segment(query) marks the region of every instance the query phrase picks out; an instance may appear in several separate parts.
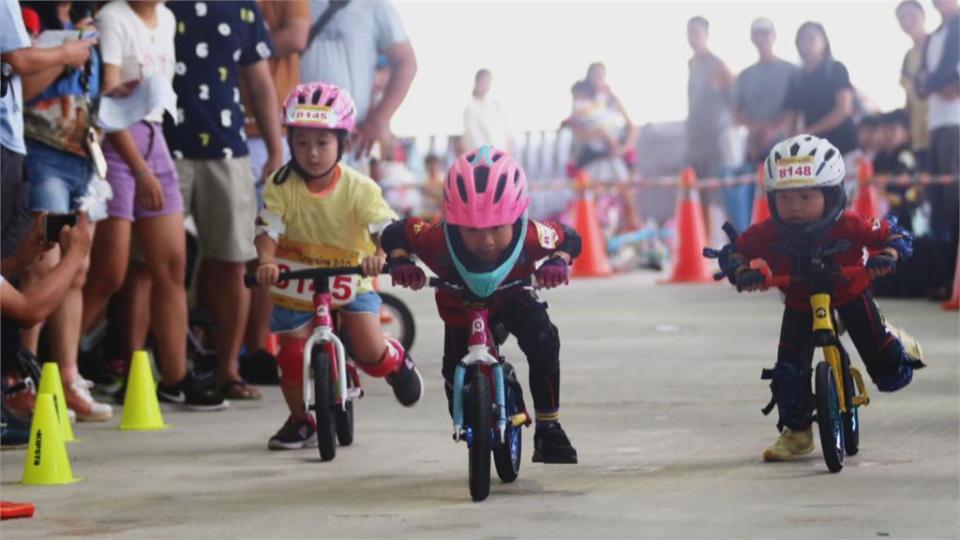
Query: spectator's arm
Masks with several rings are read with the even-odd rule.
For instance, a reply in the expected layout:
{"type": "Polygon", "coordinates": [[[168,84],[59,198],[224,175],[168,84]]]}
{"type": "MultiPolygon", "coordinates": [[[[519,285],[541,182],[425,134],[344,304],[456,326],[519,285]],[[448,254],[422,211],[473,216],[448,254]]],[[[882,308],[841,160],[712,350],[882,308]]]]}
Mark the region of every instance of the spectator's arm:
{"type": "Polygon", "coordinates": [[[946,44],[939,62],[937,66],[927,66],[928,70],[922,85],[926,94],[931,94],[950,89],[953,85],[957,85],[960,80],[958,76],[958,66],[960,66],[960,49],[957,45],[960,40],[960,18],[954,17],[949,24],[945,40],[946,44]]]}
{"type": "Polygon", "coordinates": [[[250,92],[250,103],[259,129],[267,146],[268,156],[267,162],[261,172],[261,181],[282,165],[283,156],[280,113],[274,83],[269,70],[269,66],[267,60],[262,60],[240,67],[240,75],[250,92]]]}
{"type": "Polygon", "coordinates": [[[32,326],[44,320],[59,306],[81,267],[92,243],[90,225],[85,214],[80,214],[77,225],[71,228],[65,227],[60,236],[60,244],[64,254],[61,261],[54,269],[39,280],[26,287],[22,292],[18,291],[5,280],[0,285],[0,312],[25,326],[32,326]]]}
{"type": "Polygon", "coordinates": [[[851,118],[854,112],[854,90],[851,88],[842,88],[837,92],[833,109],[826,115],[818,121],[806,127],[805,132],[814,135],[821,135],[835,128],[850,118],[851,118]]]}
{"type": "Polygon", "coordinates": [[[310,24],[309,16],[306,18],[297,18],[293,17],[285,19],[279,28],[271,31],[271,36],[274,43],[274,57],[279,58],[284,57],[292,53],[298,52],[306,48],[309,34],[310,24]]]}
{"type": "Polygon", "coordinates": [[[54,66],[40,72],[22,78],[22,85],[23,101],[26,103],[31,101],[57,80],[60,75],[64,71],[62,66],[54,66]]]}
{"type": "Polygon", "coordinates": [[[0,55],[3,62],[10,64],[15,73],[23,77],[38,74],[52,68],[60,68],[67,66],[82,68],[90,56],[91,47],[98,42],[94,39],[70,41],[61,46],[49,48],[28,47],[7,52],[0,55]]]}
{"type": "Polygon", "coordinates": [[[368,116],[376,116],[385,126],[389,125],[391,119],[403,101],[411,85],[417,70],[417,63],[416,56],[411,44],[407,41],[393,44],[385,52],[391,67],[391,72],[385,88],[383,96],[379,103],[374,106],[368,116]]]}
{"type": "MultiPolygon", "coordinates": [[[[149,166],[140,154],[132,137],[126,129],[109,133],[106,136],[117,150],[121,157],[135,175],[143,173],[145,171],[149,170],[149,166]]],[[[111,64],[103,64],[103,71],[102,94],[108,94],[115,89],[120,89],[120,70],[119,66],[111,64]]]]}

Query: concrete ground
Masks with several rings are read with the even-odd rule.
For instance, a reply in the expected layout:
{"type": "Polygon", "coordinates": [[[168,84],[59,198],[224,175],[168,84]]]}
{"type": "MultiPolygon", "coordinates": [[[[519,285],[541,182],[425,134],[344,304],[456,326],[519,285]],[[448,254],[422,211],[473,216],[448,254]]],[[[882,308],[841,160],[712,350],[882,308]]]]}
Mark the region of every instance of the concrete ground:
{"type": "MultiPolygon", "coordinates": [[[[763,464],[759,454],[776,437],[775,418],[758,413],[770,395],[759,371],[774,362],[780,309],[776,293],[740,295],[720,285],[656,286],[648,274],[578,282],[569,288],[544,293],[562,335],[563,424],[580,453],[579,466],[530,464],[532,432],[525,433],[525,453],[520,479],[506,486],[495,480],[489,500],[473,504],[468,497],[465,447],[452,443],[439,375],[442,332],[428,292],[402,294],[417,315],[418,335],[414,355],[427,381],[427,395],[417,407],[405,410],[395,403],[385,383],[365,379],[367,396],[358,403],[355,445],[340,449],[334,462],[320,464],[317,451],[267,452],[266,441],[286,416],[277,387],[266,387],[263,402],[237,403],[222,413],[166,412],[170,430],[147,433],[119,432],[113,422],[75,427],[80,441],[69,445],[74,473],[84,481],[63,487],[20,486],[23,451],[2,452],[2,499],[37,503],[36,518],[3,522],[0,535],[17,539],[75,536],[119,538],[375,538],[677,537],[692,538],[957,538],[960,491],[958,443],[958,316],[925,301],[880,301],[887,318],[909,329],[922,343],[930,365],[902,392],[875,396],[871,405],[862,412],[861,452],[838,474],[828,474],[819,452],[792,464],[763,464]]],[[[512,342],[504,351],[525,374],[525,365],[512,342]]]]}

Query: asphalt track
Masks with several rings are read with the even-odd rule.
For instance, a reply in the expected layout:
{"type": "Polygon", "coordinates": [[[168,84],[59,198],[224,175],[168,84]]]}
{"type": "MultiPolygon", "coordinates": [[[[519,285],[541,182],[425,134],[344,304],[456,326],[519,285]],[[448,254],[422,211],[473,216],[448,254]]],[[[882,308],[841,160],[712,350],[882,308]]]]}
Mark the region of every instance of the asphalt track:
{"type": "MultiPolygon", "coordinates": [[[[776,437],[775,420],[758,412],[769,396],[766,383],[759,380],[760,368],[772,365],[777,344],[780,306],[776,293],[741,295],[721,285],[659,286],[649,274],[600,280],[582,280],[565,289],[544,293],[562,337],[562,422],[580,453],[578,466],[530,464],[531,432],[525,433],[525,455],[520,477],[513,485],[495,482],[488,501],[469,502],[465,447],[453,444],[439,377],[442,332],[429,292],[400,293],[412,306],[420,326],[414,355],[427,381],[427,395],[418,406],[406,410],[395,403],[385,383],[365,379],[367,394],[358,404],[355,445],[340,450],[334,462],[320,463],[316,449],[270,453],[265,442],[286,417],[278,389],[266,386],[262,402],[236,403],[222,413],[165,412],[169,430],[149,433],[119,432],[114,422],[74,427],[80,441],[69,446],[74,472],[83,482],[57,487],[20,486],[23,451],[2,452],[2,499],[35,502],[38,511],[33,519],[2,522],[3,538],[101,537],[112,538],[638,538],[958,538],[960,426],[958,316],[925,301],[880,301],[888,320],[905,327],[922,342],[929,366],[904,390],[891,395],[874,392],[872,404],[862,411],[861,452],[838,474],[828,474],[819,452],[789,464],[763,464],[759,454],[776,437]]],[[[525,377],[526,365],[512,341],[504,350],[525,377]]]]}

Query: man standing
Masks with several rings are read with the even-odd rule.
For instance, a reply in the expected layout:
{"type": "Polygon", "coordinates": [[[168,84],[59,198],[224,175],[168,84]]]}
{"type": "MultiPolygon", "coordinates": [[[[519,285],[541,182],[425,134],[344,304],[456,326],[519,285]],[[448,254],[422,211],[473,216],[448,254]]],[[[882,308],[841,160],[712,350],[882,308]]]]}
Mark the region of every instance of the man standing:
{"type": "Polygon", "coordinates": [[[921,4],[916,0],[904,0],[896,7],[896,16],[903,31],[911,38],[913,45],[905,54],[902,65],[900,83],[906,94],[906,110],[910,118],[910,131],[911,145],[919,171],[928,169],[929,135],[927,124],[928,107],[927,100],[918,95],[914,81],[924,65],[924,51],[927,38],[925,27],[925,13],[921,4]]]}
{"type": "Polygon", "coordinates": [[[363,0],[349,2],[345,0],[311,0],[311,7],[315,21],[300,61],[300,79],[305,82],[321,81],[336,85],[348,91],[355,101],[358,123],[352,142],[355,157],[365,156],[375,142],[384,138],[388,133],[390,121],[405,97],[416,72],[416,57],[395,7],[386,0],[363,0]],[[379,54],[383,54],[392,68],[381,100],[372,105],[374,75],[379,54]]]}
{"type": "Polygon", "coordinates": [[[256,258],[254,246],[254,225],[257,210],[254,183],[251,174],[238,84],[241,79],[249,90],[253,112],[266,145],[268,157],[260,174],[268,173],[283,165],[278,102],[267,61],[273,52],[273,44],[256,2],[239,2],[172,2],[168,5],[177,18],[176,51],[178,61],[173,85],[178,97],[178,123],[167,122],[165,132],[176,161],[185,208],[195,218],[202,261],[196,280],[199,301],[212,313],[217,328],[214,341],[218,359],[217,377],[220,389],[228,399],[256,399],[260,397],[256,389],[245,384],[238,374],[238,357],[248,314],[250,296],[242,281],[246,262],[256,258]]]}
{"type": "MultiPolygon", "coordinates": [[[[785,138],[783,106],[790,80],[796,70],[794,65],[777,57],[773,51],[776,34],[772,20],[758,17],[751,25],[751,39],[759,54],[759,60],[739,74],[735,81],[733,89],[733,105],[736,122],[748,129],[746,161],[736,170],[736,174],[753,174],[776,142],[785,138]]],[[[727,204],[731,219],[738,230],[744,230],[749,224],[755,185],[750,184],[730,189],[727,204]]]]}
{"type": "MultiPolygon", "coordinates": [[[[942,23],[927,39],[924,57],[924,66],[916,81],[918,95],[928,98],[928,128],[930,132],[930,172],[934,174],[947,174],[955,176],[960,172],[960,6],[956,0],[934,0],[934,6],[941,13],[942,23]]],[[[930,229],[933,238],[944,243],[944,253],[957,254],[958,234],[960,227],[960,192],[957,182],[945,185],[932,185],[928,187],[927,198],[931,203],[930,229]]],[[[939,296],[946,296],[953,279],[953,264],[946,263],[944,275],[939,296]]]]}
{"type": "Polygon", "coordinates": [[[490,145],[511,152],[510,143],[503,113],[499,103],[488,97],[492,81],[492,73],[486,69],[480,69],[475,76],[475,82],[472,97],[464,112],[464,143],[468,149],[474,149],[484,145],[490,145]]]}

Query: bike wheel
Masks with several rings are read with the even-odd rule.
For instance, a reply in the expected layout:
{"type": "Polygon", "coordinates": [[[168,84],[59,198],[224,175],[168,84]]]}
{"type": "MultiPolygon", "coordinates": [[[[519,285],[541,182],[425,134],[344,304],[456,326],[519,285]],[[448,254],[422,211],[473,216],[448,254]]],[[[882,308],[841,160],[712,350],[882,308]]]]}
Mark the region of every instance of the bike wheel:
{"type": "Polygon", "coordinates": [[[472,439],[469,450],[469,485],[471,497],[475,501],[482,501],[489,495],[490,485],[491,432],[492,420],[492,399],[488,377],[480,369],[474,369],[469,390],[467,394],[467,409],[469,416],[469,424],[472,428],[472,439]]]}
{"type": "MultiPolygon", "coordinates": [[[[348,446],[352,444],[354,436],[354,405],[353,400],[347,400],[345,409],[341,409],[339,406],[335,406],[334,415],[336,430],[336,435],[340,446],[348,446]]],[[[348,384],[348,388],[352,386],[348,384]]]]}
{"type": "Polygon", "coordinates": [[[413,315],[409,308],[400,298],[388,293],[380,293],[382,301],[381,312],[381,322],[386,336],[397,339],[408,353],[413,347],[416,329],[413,315]]]}
{"type": "Polygon", "coordinates": [[[522,426],[513,426],[509,419],[513,415],[518,413],[517,397],[508,386],[505,398],[508,418],[505,433],[505,439],[503,443],[497,442],[494,446],[493,454],[496,471],[500,479],[505,483],[513,482],[519,475],[522,453],[522,426]]]}
{"type": "Polygon", "coordinates": [[[311,375],[313,379],[314,391],[314,407],[317,429],[318,447],[322,462],[334,459],[336,452],[336,443],[335,423],[333,411],[334,405],[334,383],[331,368],[331,359],[322,346],[314,346],[311,365],[311,375]]]}
{"type": "Polygon", "coordinates": [[[857,390],[849,370],[849,359],[845,353],[842,353],[844,358],[844,387],[847,404],[847,412],[842,414],[842,421],[844,437],[844,445],[846,454],[850,456],[856,455],[859,450],[859,437],[860,427],[858,411],[858,407],[852,405],[853,399],[857,394],[857,390]]]}
{"type": "Polygon", "coordinates": [[[816,365],[815,376],[815,395],[817,411],[817,422],[824,459],[830,472],[836,473],[842,469],[844,456],[844,435],[837,391],[830,365],[825,362],[821,362],[816,365]]]}

